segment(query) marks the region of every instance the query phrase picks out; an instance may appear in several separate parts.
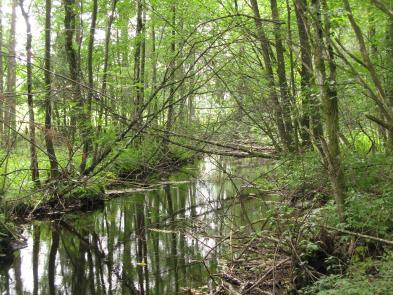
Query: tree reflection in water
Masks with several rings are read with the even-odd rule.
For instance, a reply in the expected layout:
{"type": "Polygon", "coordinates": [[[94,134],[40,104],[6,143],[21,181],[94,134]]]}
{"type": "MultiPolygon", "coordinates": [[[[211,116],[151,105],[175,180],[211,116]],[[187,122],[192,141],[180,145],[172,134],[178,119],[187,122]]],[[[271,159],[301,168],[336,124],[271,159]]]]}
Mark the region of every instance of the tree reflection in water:
{"type": "MultiPolygon", "coordinates": [[[[113,199],[100,211],[64,216],[61,221],[42,221],[26,226],[25,235],[28,239],[28,247],[15,252],[12,263],[0,267],[0,291],[4,294],[175,294],[183,294],[184,290],[205,285],[209,280],[209,273],[216,273],[219,255],[224,255],[225,249],[213,247],[219,242],[212,237],[226,236],[233,228],[239,228],[245,219],[240,206],[234,201],[235,189],[231,181],[227,181],[225,175],[220,174],[206,181],[200,177],[194,178],[188,183],[183,182],[163,185],[159,190],[142,193],[135,193],[113,199]]],[[[252,211],[260,212],[264,205],[252,203],[252,211]]],[[[201,171],[206,175],[206,167],[202,167],[201,171]]],[[[226,170],[230,169],[226,163],[226,170]]]]}

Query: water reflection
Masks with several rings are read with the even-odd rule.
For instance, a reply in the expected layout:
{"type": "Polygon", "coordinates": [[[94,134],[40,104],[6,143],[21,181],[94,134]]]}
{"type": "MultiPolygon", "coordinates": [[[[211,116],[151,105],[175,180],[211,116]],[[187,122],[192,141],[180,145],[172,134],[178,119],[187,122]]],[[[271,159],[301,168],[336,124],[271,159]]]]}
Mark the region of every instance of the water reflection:
{"type": "MultiPolygon", "coordinates": [[[[28,247],[14,253],[12,264],[0,266],[0,291],[4,294],[175,294],[184,294],[185,290],[204,285],[210,280],[209,274],[217,272],[218,260],[225,249],[216,246],[220,238],[252,219],[259,217],[265,206],[261,203],[244,204],[240,206],[234,196],[236,192],[236,181],[232,182],[221,172],[215,171],[214,161],[204,161],[198,177],[190,179],[189,183],[166,184],[157,190],[143,193],[136,193],[110,200],[102,211],[66,216],[61,221],[39,222],[26,226],[25,235],[28,239],[28,247]],[[241,206],[252,206],[254,216],[244,216],[246,209],[241,206]]],[[[246,175],[243,166],[223,161],[224,168],[238,174],[246,175]]],[[[177,175],[172,180],[179,179],[177,175]]]]}

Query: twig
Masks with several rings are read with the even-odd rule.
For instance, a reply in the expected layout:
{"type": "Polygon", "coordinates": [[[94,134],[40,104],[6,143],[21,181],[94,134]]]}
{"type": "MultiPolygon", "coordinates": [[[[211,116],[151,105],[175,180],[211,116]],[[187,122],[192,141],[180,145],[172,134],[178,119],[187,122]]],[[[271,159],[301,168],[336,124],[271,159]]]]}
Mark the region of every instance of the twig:
{"type": "Polygon", "coordinates": [[[393,241],[384,239],[377,237],[359,233],[343,229],[341,229],[325,225],[326,226],[321,226],[328,229],[343,233],[351,235],[358,237],[372,240],[380,242],[388,245],[393,246],[393,241]]]}
{"type": "Polygon", "coordinates": [[[277,264],[272,267],[260,278],[250,287],[242,291],[242,294],[246,294],[248,293],[255,288],[267,278],[270,274],[271,273],[277,268],[286,263],[291,260],[289,259],[291,258],[286,258],[277,264]]]}

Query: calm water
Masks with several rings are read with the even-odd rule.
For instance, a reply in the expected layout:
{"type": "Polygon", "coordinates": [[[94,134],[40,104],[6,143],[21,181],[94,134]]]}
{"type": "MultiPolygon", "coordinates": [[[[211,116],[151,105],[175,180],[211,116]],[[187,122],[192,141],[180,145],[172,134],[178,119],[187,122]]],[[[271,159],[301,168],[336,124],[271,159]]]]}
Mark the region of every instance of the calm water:
{"type": "Polygon", "coordinates": [[[16,252],[8,264],[0,265],[0,290],[2,294],[184,294],[185,290],[213,284],[209,274],[213,274],[220,270],[220,258],[231,254],[229,247],[220,242],[234,231],[242,230],[247,233],[249,220],[261,219],[266,208],[264,200],[256,199],[239,204],[239,198],[234,198],[238,189],[254,176],[256,170],[261,171],[264,164],[253,161],[234,161],[206,158],[198,167],[191,167],[169,178],[170,184],[162,184],[155,189],[143,192],[125,194],[106,203],[105,208],[92,212],[64,216],[61,221],[38,221],[25,226],[24,235],[27,239],[27,247],[16,252]],[[219,171],[217,164],[229,172],[243,178],[232,178],[219,171]]]}

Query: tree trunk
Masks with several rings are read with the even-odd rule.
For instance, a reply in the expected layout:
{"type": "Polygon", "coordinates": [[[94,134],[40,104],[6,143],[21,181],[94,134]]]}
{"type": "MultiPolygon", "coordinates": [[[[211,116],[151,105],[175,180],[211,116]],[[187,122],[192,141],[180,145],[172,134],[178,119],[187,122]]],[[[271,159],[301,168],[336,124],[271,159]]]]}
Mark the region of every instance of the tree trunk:
{"type": "Polygon", "coordinates": [[[142,124],[142,117],[141,110],[143,106],[144,100],[144,61],[144,54],[143,49],[145,41],[144,42],[145,37],[143,31],[144,31],[143,16],[143,9],[142,0],[137,0],[137,21],[135,42],[134,63],[134,86],[135,90],[134,113],[134,117],[138,119],[138,124],[136,124],[137,130],[142,124]]]}
{"type": "Polygon", "coordinates": [[[172,130],[174,122],[174,97],[175,93],[176,65],[175,55],[176,53],[176,29],[175,31],[176,23],[176,7],[173,3],[171,8],[172,12],[172,30],[171,35],[172,33],[171,50],[170,48],[171,54],[171,66],[170,64],[171,72],[170,76],[171,83],[168,100],[167,101],[168,108],[166,125],[167,137],[164,143],[164,153],[168,154],[168,147],[170,135],[170,131],[172,130]]]}
{"type": "Polygon", "coordinates": [[[311,145],[311,133],[314,138],[319,138],[322,133],[322,129],[318,106],[318,102],[312,96],[312,90],[314,82],[313,66],[312,59],[310,41],[307,22],[308,22],[306,14],[307,8],[307,4],[306,0],[294,0],[300,46],[302,67],[301,68],[301,81],[302,103],[301,132],[301,137],[303,142],[303,146],[308,147],[311,145]]]}
{"type": "Polygon", "coordinates": [[[282,114],[286,132],[288,149],[290,151],[295,151],[294,142],[295,142],[291,114],[291,109],[292,105],[287,81],[285,63],[284,52],[284,48],[282,40],[282,34],[281,30],[280,19],[277,4],[277,0],[270,0],[271,6],[272,18],[274,22],[274,29],[275,43],[277,59],[277,71],[279,83],[282,110],[282,114]]]}
{"type": "MultiPolygon", "coordinates": [[[[95,35],[98,9],[98,0],[93,0],[93,8],[91,22],[89,39],[87,60],[88,78],[89,88],[87,102],[87,107],[86,116],[87,122],[84,122],[87,124],[86,128],[91,129],[91,125],[92,125],[91,121],[92,101],[94,95],[93,64],[94,39],[95,35]]],[[[80,166],[81,173],[83,173],[86,167],[86,163],[88,158],[90,147],[92,139],[91,136],[86,133],[87,136],[85,137],[83,146],[82,159],[80,166]]]]}
{"type": "Polygon", "coordinates": [[[80,82],[80,61],[78,57],[78,53],[75,49],[73,43],[76,20],[75,5],[76,5],[75,0],[64,0],[65,18],[64,17],[65,37],[65,49],[68,62],[70,77],[72,81],[72,95],[73,107],[71,108],[69,133],[70,141],[69,148],[69,160],[68,158],[69,167],[72,171],[73,155],[74,155],[73,148],[78,123],[80,123],[81,133],[81,139],[84,144],[87,140],[87,129],[88,125],[84,109],[84,102],[82,96],[80,82]]]}
{"type": "MultiPolygon", "coordinates": [[[[327,141],[322,137],[320,138],[328,171],[334,194],[339,218],[341,222],[345,221],[344,209],[345,195],[345,190],[344,177],[341,165],[339,141],[339,126],[338,103],[336,84],[336,67],[333,52],[330,45],[330,39],[329,34],[330,28],[328,16],[326,16],[324,29],[322,25],[321,14],[321,5],[320,0],[313,0],[314,24],[315,63],[317,76],[317,83],[320,88],[320,94],[322,102],[322,107],[325,121],[327,137],[327,141]],[[330,74],[328,78],[326,71],[324,57],[325,55],[329,65],[330,74]],[[324,36],[327,41],[324,41],[324,36]]],[[[324,12],[327,15],[327,6],[325,0],[322,0],[324,12]]]]}
{"type": "Polygon", "coordinates": [[[277,126],[278,132],[281,142],[284,146],[284,150],[290,150],[290,139],[286,132],[283,117],[281,106],[278,97],[275,86],[275,82],[272,64],[269,51],[269,42],[264,32],[257,2],[257,0],[251,0],[252,8],[255,17],[255,21],[257,32],[257,36],[261,46],[263,59],[265,64],[265,69],[268,81],[269,93],[271,99],[273,104],[275,119],[277,126]]]}
{"type": "MultiPolygon", "coordinates": [[[[156,34],[154,20],[154,13],[150,16],[151,22],[151,69],[152,73],[151,78],[151,91],[153,94],[155,90],[157,85],[157,63],[156,42],[156,34]]],[[[152,103],[152,111],[154,115],[155,113],[155,117],[154,121],[155,125],[158,125],[158,121],[159,121],[157,113],[158,111],[158,100],[156,97],[152,103]]],[[[154,10],[154,7],[152,7],[152,10],[154,10]]]]}
{"type": "Polygon", "coordinates": [[[299,133],[300,127],[299,122],[299,112],[296,106],[296,102],[297,88],[295,74],[295,69],[296,65],[294,57],[294,53],[292,29],[292,9],[290,5],[290,0],[286,0],[287,16],[288,43],[289,50],[290,72],[290,79],[291,83],[290,88],[290,93],[292,94],[291,101],[292,106],[293,125],[294,129],[293,134],[294,132],[295,147],[298,151],[300,145],[299,140],[299,133]]]}
{"type": "Polygon", "coordinates": [[[52,4],[52,0],[46,0],[45,32],[45,59],[44,64],[45,72],[44,70],[45,90],[45,139],[46,149],[48,156],[50,164],[51,174],[51,178],[55,178],[59,176],[58,164],[54,146],[53,141],[52,118],[52,95],[51,62],[51,24],[52,4]]]}
{"type": "Polygon", "coordinates": [[[35,126],[34,110],[33,95],[32,67],[32,36],[30,20],[28,15],[24,8],[23,0],[20,0],[20,6],[26,25],[26,56],[27,78],[27,99],[29,119],[30,150],[31,163],[32,181],[39,185],[39,174],[37,153],[36,149],[35,126]]]}
{"type": "Polygon", "coordinates": [[[108,20],[106,30],[105,38],[104,59],[103,77],[102,81],[101,92],[101,100],[100,104],[99,121],[98,126],[99,130],[100,130],[102,122],[101,123],[103,112],[104,106],[106,102],[106,96],[108,75],[109,61],[109,54],[111,35],[112,26],[116,9],[116,6],[118,2],[118,0],[113,0],[112,3],[111,13],[108,20]]]}
{"type": "MultiPolygon", "coordinates": [[[[389,18],[388,22],[388,26],[386,32],[386,49],[387,53],[385,58],[386,62],[385,66],[387,67],[386,87],[385,87],[388,102],[392,111],[393,109],[393,18],[389,18]]],[[[391,129],[387,131],[386,146],[386,150],[388,154],[393,154],[393,130],[391,129]]],[[[393,6],[391,6],[390,9],[392,12],[393,6]]]]}
{"type": "Polygon", "coordinates": [[[16,44],[15,36],[16,18],[16,12],[17,0],[12,0],[12,8],[10,29],[9,36],[8,62],[7,77],[6,105],[5,109],[4,122],[8,127],[6,133],[6,146],[9,148],[11,144],[11,139],[15,139],[16,135],[15,131],[16,131],[16,72],[15,43],[16,44]]]}
{"type": "MultiPolygon", "coordinates": [[[[375,95],[374,99],[378,105],[381,113],[381,117],[386,119],[389,125],[393,127],[393,113],[392,102],[386,94],[385,90],[379,77],[375,67],[371,60],[364,38],[362,31],[360,27],[353,16],[352,9],[348,0],[343,0],[344,8],[347,12],[347,16],[354,32],[358,43],[363,62],[368,71],[373,82],[375,87],[375,95]]],[[[387,151],[393,151],[393,132],[392,128],[389,128],[389,137],[388,144],[386,148],[387,151]]]]}
{"type": "MultiPolygon", "coordinates": [[[[112,26],[114,19],[114,17],[118,0],[113,0],[111,7],[111,12],[108,19],[106,29],[105,37],[104,56],[103,76],[102,81],[101,90],[101,94],[99,102],[98,116],[97,127],[97,138],[101,134],[103,121],[104,109],[107,103],[106,93],[107,93],[108,70],[109,68],[109,54],[111,35],[112,26]]],[[[97,143],[94,149],[93,163],[98,158],[99,147],[97,143]]]]}

